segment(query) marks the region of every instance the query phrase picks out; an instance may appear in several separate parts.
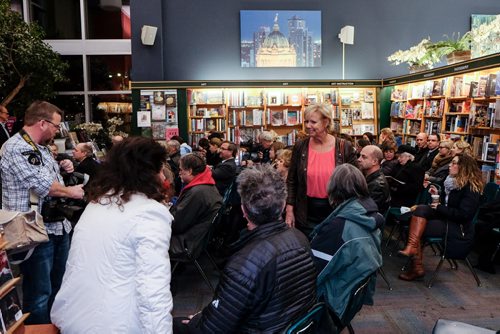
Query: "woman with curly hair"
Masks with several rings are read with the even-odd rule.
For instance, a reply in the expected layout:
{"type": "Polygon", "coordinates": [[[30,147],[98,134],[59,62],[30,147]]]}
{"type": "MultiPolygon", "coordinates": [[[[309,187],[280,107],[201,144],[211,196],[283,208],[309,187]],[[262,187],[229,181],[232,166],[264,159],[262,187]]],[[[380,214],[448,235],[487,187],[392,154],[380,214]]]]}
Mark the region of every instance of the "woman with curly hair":
{"type": "Polygon", "coordinates": [[[51,316],[53,323],[63,331],[68,333],[113,332],[125,332],[172,333],[172,298],[170,288],[171,269],[168,250],[170,241],[172,217],[164,203],[165,195],[163,183],[165,179],[162,168],[167,156],[166,149],[153,140],[141,137],[126,138],[112,147],[88,191],[90,201],[76,226],[61,288],[54,301],[51,316]]]}
{"type": "MultiPolygon", "coordinates": [[[[422,236],[431,237],[447,237],[446,255],[453,258],[464,258],[469,252],[473,242],[474,227],[471,223],[479,205],[479,201],[483,188],[483,183],[480,171],[474,158],[466,154],[459,154],[452,159],[449,168],[449,174],[444,183],[444,188],[440,195],[439,200],[435,201],[429,205],[421,205],[417,206],[411,218],[407,246],[399,253],[405,256],[412,257],[413,262],[410,270],[399,275],[400,279],[409,281],[424,277],[424,272],[422,257],[422,251],[420,241],[422,236]]],[[[438,195],[438,191],[432,184],[429,191],[433,195],[438,195]]]]}

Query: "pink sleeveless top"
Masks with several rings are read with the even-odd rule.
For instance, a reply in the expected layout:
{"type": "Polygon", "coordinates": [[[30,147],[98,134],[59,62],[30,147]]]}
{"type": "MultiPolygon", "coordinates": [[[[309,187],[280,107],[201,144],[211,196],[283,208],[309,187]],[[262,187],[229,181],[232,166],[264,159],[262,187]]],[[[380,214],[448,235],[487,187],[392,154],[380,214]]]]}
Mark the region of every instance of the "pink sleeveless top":
{"type": "Polygon", "coordinates": [[[328,197],[326,188],[330,177],[335,169],[335,146],[330,151],[324,152],[318,152],[311,148],[311,144],[309,144],[308,155],[307,178],[307,196],[317,198],[326,198],[328,197]]]}

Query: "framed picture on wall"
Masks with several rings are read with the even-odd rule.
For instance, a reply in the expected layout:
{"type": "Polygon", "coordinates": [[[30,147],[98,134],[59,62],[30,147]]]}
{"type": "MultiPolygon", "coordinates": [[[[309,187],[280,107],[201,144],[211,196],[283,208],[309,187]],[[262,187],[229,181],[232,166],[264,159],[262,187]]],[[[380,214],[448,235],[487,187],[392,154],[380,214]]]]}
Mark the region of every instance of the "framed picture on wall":
{"type": "Polygon", "coordinates": [[[241,50],[241,67],[321,67],[321,11],[311,11],[305,10],[301,11],[281,10],[241,10],[240,14],[241,50]]]}
{"type": "Polygon", "coordinates": [[[489,15],[471,14],[471,31],[472,35],[471,48],[472,57],[475,58],[500,52],[500,32],[498,28],[500,25],[500,14],[496,15],[489,15]]]}

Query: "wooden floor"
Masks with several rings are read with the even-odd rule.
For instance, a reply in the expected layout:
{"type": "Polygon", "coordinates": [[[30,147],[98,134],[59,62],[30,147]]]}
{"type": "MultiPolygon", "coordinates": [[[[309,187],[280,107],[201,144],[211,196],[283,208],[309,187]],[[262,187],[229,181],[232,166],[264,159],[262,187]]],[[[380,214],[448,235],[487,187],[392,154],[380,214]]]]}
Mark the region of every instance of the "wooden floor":
{"type": "MultiPolygon", "coordinates": [[[[500,330],[500,266],[496,266],[498,274],[494,275],[477,271],[483,286],[478,288],[472,275],[464,263],[460,262],[458,270],[451,269],[449,265],[445,262],[433,287],[428,289],[423,281],[417,282],[405,282],[396,278],[405,262],[405,258],[394,256],[388,256],[384,254],[384,269],[393,287],[392,291],[388,290],[382,278],[378,277],[374,306],[364,306],[352,323],[354,329],[357,334],[370,333],[431,333],[435,322],[440,318],[460,321],[482,327],[500,330]]],[[[211,301],[211,291],[193,266],[189,266],[179,273],[175,273],[172,282],[174,293],[174,316],[184,316],[198,312],[211,301]]],[[[427,280],[438,263],[439,257],[433,255],[431,249],[426,249],[424,259],[427,280]]],[[[207,269],[212,283],[216,286],[218,278],[217,273],[208,261],[202,261],[203,267],[207,269]]]]}

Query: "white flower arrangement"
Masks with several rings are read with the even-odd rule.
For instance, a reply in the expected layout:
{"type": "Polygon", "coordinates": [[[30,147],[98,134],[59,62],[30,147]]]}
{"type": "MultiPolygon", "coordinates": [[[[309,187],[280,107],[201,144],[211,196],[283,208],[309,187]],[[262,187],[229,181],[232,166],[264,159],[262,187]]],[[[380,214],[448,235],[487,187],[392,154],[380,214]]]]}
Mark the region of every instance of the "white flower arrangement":
{"type": "Polygon", "coordinates": [[[86,131],[86,132],[90,137],[97,136],[99,132],[103,130],[103,128],[101,124],[99,123],[87,122],[89,123],[83,123],[76,126],[75,128],[78,129],[86,131]]]}
{"type": "Polygon", "coordinates": [[[128,134],[122,131],[118,131],[117,128],[118,127],[124,124],[124,121],[120,118],[116,116],[113,117],[107,120],[108,130],[107,128],[108,132],[110,138],[116,135],[120,135],[124,138],[128,137],[128,134]]]}
{"type": "Polygon", "coordinates": [[[496,18],[489,23],[483,24],[476,28],[471,30],[471,39],[473,55],[474,57],[478,57],[494,53],[500,52],[500,15],[496,15],[496,18]]]}
{"type": "Polygon", "coordinates": [[[411,66],[428,66],[430,69],[436,63],[440,61],[440,57],[429,47],[433,44],[430,39],[423,39],[420,43],[416,45],[411,47],[407,50],[399,50],[389,56],[387,60],[391,62],[395,65],[398,65],[403,63],[407,63],[411,66]]]}

